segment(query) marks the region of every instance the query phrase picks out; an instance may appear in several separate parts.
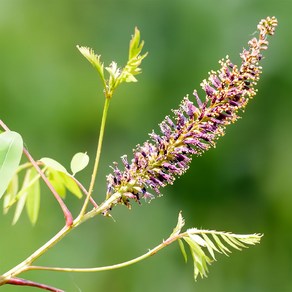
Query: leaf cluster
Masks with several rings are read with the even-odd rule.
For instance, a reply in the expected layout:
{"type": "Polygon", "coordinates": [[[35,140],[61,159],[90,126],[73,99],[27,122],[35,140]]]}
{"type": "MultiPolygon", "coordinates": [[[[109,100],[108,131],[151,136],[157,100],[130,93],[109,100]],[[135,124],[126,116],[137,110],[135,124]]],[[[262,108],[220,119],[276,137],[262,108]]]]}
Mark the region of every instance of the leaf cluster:
{"type": "Polygon", "coordinates": [[[254,245],[260,242],[262,235],[260,234],[252,234],[244,235],[212,230],[206,230],[194,228],[189,229],[184,233],[180,233],[185,222],[180,212],[178,219],[178,223],[170,237],[181,235],[178,239],[179,246],[185,260],[187,263],[187,254],[185,249],[184,242],[188,245],[192,256],[194,268],[194,275],[195,281],[199,276],[202,278],[207,277],[208,269],[208,265],[212,264],[213,261],[216,261],[215,253],[223,254],[227,256],[231,252],[230,247],[239,250],[246,248],[250,245],[254,245]]]}
{"type": "MultiPolygon", "coordinates": [[[[41,176],[30,162],[19,165],[21,159],[23,147],[23,142],[21,137],[17,132],[7,131],[0,134],[0,184],[3,189],[0,198],[3,196],[3,210],[4,214],[8,213],[12,206],[16,205],[12,224],[16,224],[25,207],[30,221],[34,225],[37,221],[39,215],[41,194],[40,181],[41,176]],[[24,172],[22,183],[20,184],[21,177],[19,173],[24,172]]],[[[65,167],[55,160],[50,158],[42,158],[37,162],[42,168],[41,170],[46,176],[52,185],[60,196],[65,199],[67,190],[78,198],[82,198],[81,184],[75,179],[74,175],[85,168],[89,161],[88,154],[80,152],[74,155],[71,161],[71,167],[72,175],[67,171],[65,167]]]]}
{"type": "Polygon", "coordinates": [[[140,31],[136,27],[133,35],[129,45],[129,49],[128,60],[126,64],[123,68],[118,67],[117,63],[113,61],[106,68],[100,60],[101,56],[96,54],[91,48],[82,46],[77,46],[82,55],[90,62],[97,71],[103,83],[104,89],[104,93],[107,98],[111,98],[115,89],[121,84],[125,82],[137,82],[135,76],[141,73],[141,69],[140,66],[142,61],[147,55],[147,53],[141,54],[144,45],[144,41],[140,41],[140,31]],[[109,75],[107,76],[105,74],[105,69],[109,75]]]}

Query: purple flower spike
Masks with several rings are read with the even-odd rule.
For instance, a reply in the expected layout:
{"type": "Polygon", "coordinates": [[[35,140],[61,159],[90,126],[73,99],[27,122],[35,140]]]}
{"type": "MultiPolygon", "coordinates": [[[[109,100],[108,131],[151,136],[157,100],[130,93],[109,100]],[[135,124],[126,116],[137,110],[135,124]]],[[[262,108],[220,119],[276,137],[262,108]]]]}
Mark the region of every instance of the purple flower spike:
{"type": "Polygon", "coordinates": [[[259,36],[250,40],[248,50],[244,49],[240,56],[243,62],[239,68],[231,62],[228,56],[219,62],[221,68],[217,71],[210,71],[208,80],[203,80],[201,85],[206,94],[204,103],[199,97],[196,90],[194,94],[197,106],[185,96],[178,110],[173,110],[174,118],[167,116],[160,124],[161,136],[153,132],[149,135],[152,141],[146,141],[142,146],[138,145],[134,151],[134,157],[129,163],[126,156],[122,156],[123,170],[119,170],[114,162],[113,173],[107,176],[107,198],[117,192],[121,194],[120,202],[131,208],[130,199],[139,202],[141,198],[150,198],[154,197],[146,190],[150,188],[160,196],[160,188],[173,183],[175,178],[183,174],[189,167],[193,155],[200,155],[216,144],[217,139],[225,133],[225,127],[239,118],[238,112],[244,109],[250,99],[254,97],[256,93],[254,87],[259,79],[261,68],[258,63],[262,58],[261,51],[266,50],[268,46],[267,35],[273,35],[278,22],[275,17],[268,17],[258,23],[259,36]]]}

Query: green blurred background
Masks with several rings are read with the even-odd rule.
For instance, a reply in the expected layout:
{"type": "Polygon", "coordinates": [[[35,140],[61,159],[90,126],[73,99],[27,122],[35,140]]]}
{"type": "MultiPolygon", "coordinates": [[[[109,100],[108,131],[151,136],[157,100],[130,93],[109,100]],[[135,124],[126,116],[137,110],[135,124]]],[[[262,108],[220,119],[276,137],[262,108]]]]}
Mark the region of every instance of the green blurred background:
{"type": "MultiPolygon", "coordinates": [[[[121,86],[111,104],[96,192],[97,201],[102,200],[105,187],[105,175],[110,171],[109,165],[125,153],[130,154],[135,145],[148,139],[147,135],[169,113],[171,108],[176,108],[184,95],[193,92],[211,69],[218,69],[218,60],[228,54],[235,63],[239,61],[238,55],[252,35],[259,20],[269,15],[278,16],[279,26],[262,63],[263,74],[258,86],[259,92],[254,101],[249,104],[243,118],[228,128],[225,137],[219,141],[216,148],[193,160],[191,169],[172,186],[165,189],[163,197],[141,206],[134,205],[131,211],[119,206],[112,213],[116,221],[101,217],[95,218],[80,227],[39,260],[38,264],[54,266],[92,267],[117,263],[140,255],[167,237],[176,223],[178,212],[182,210],[188,227],[194,227],[248,233],[260,232],[265,234],[261,244],[242,252],[235,251],[230,258],[218,255],[218,261],[211,266],[209,278],[194,283],[192,261],[185,264],[177,246],[170,246],[151,259],[121,270],[91,274],[61,274],[49,272],[25,273],[24,277],[56,286],[70,292],[118,291],[141,292],[153,291],[246,292],[292,291],[292,133],[291,62],[292,40],[292,1],[252,0],[75,0],[26,1],[22,0],[0,0],[0,116],[10,128],[21,133],[29,150],[36,159],[46,156],[56,159],[67,167],[74,153],[86,150],[92,159],[89,168],[77,177],[88,185],[90,177],[103,101],[100,83],[94,70],[75,48],[77,44],[93,47],[107,64],[113,59],[121,65],[126,61],[129,40],[136,25],[140,28],[149,55],[142,65],[143,71],[138,83],[121,86]]],[[[58,231],[63,226],[63,218],[59,208],[50,193],[43,191],[40,217],[36,226],[32,228],[25,214],[16,226],[11,226],[13,212],[1,217],[0,274],[21,261],[58,231]]],[[[70,195],[66,201],[76,215],[81,202],[70,195]]],[[[30,288],[3,286],[0,291],[36,291],[30,288]]]]}

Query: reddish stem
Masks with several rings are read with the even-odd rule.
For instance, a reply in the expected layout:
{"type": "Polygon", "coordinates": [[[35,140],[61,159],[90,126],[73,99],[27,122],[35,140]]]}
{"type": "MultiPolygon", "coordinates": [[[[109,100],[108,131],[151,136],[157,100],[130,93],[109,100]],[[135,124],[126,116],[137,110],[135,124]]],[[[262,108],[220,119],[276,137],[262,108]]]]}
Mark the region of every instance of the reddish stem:
{"type": "MultiPolygon", "coordinates": [[[[73,176],[70,177],[77,183],[77,184],[86,196],[88,196],[88,192],[82,184],[73,176]]],[[[90,201],[94,207],[94,208],[98,208],[98,205],[92,197],[90,195],[90,201]]]]}
{"type": "MultiPolygon", "coordinates": [[[[32,157],[28,151],[24,146],[23,148],[23,153],[27,156],[28,160],[29,160],[40,175],[48,187],[51,191],[58,202],[64,214],[67,226],[71,226],[73,223],[73,219],[72,215],[67,207],[53,186],[39,167],[35,160],[32,157]]],[[[7,131],[11,131],[10,130],[5,123],[1,120],[0,119],[0,124],[3,129],[7,131]]]]}
{"type": "Polygon", "coordinates": [[[49,286],[35,282],[24,279],[18,278],[12,278],[5,283],[7,284],[23,286],[29,286],[38,288],[49,291],[58,292],[64,292],[64,290],[61,290],[57,288],[50,286],[49,286]]]}

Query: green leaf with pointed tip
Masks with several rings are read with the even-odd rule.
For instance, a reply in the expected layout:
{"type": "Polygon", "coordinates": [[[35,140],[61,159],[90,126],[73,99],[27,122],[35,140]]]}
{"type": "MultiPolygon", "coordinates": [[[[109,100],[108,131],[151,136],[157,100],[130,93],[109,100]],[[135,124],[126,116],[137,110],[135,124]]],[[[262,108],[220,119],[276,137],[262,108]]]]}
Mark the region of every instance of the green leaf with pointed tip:
{"type": "Polygon", "coordinates": [[[185,223],[185,221],[181,213],[182,213],[180,210],[178,217],[178,221],[176,226],[173,230],[172,235],[171,233],[170,237],[178,235],[180,232],[185,223]]]}
{"type": "Polygon", "coordinates": [[[221,241],[218,236],[214,233],[214,235],[212,232],[212,235],[215,241],[221,252],[225,254],[226,256],[230,256],[227,254],[232,252],[221,242],[221,241]]]}
{"type": "MultiPolygon", "coordinates": [[[[38,179],[28,188],[27,192],[26,203],[26,208],[28,216],[32,225],[35,225],[36,221],[37,221],[39,212],[40,204],[40,186],[39,179],[38,179]]],[[[39,175],[37,171],[33,168],[32,168],[30,173],[29,176],[30,181],[34,180],[35,176],[39,177],[39,175]]]]}
{"type": "Polygon", "coordinates": [[[245,235],[237,234],[233,234],[229,232],[224,232],[205,230],[201,230],[194,228],[187,230],[187,236],[182,237],[188,244],[191,250],[192,255],[194,262],[194,272],[195,280],[199,275],[203,277],[207,276],[208,268],[208,264],[211,264],[212,260],[216,260],[215,257],[215,252],[222,253],[228,256],[231,251],[226,247],[228,246],[232,247],[236,249],[241,250],[248,247],[247,245],[253,245],[259,243],[262,235],[258,234],[245,235]],[[207,249],[212,258],[212,259],[207,256],[205,252],[206,248],[207,249]]]}
{"type": "Polygon", "coordinates": [[[179,246],[185,261],[186,263],[187,261],[187,255],[184,245],[183,241],[180,239],[178,239],[179,246]]]}
{"type": "Polygon", "coordinates": [[[80,153],[76,153],[73,157],[70,164],[72,173],[74,177],[76,173],[81,171],[88,165],[89,161],[89,157],[86,153],[78,152],[80,153]]]}
{"type": "Polygon", "coordinates": [[[195,281],[199,275],[203,278],[203,277],[207,277],[208,269],[208,264],[211,264],[212,260],[207,256],[197,242],[193,240],[189,237],[183,237],[183,238],[188,244],[190,248],[194,263],[194,275],[195,281]]]}
{"type": "Polygon", "coordinates": [[[53,169],[49,169],[48,172],[49,173],[48,177],[50,181],[56,190],[59,195],[63,198],[65,198],[66,194],[66,189],[67,189],[78,198],[82,198],[82,193],[79,188],[77,184],[69,173],[61,172],[63,171],[58,171],[53,169]]]}
{"type": "Polygon", "coordinates": [[[134,76],[141,73],[141,69],[139,66],[141,65],[142,61],[147,55],[147,53],[140,55],[144,45],[143,41],[140,42],[140,31],[136,28],[135,27],[135,31],[130,42],[129,49],[129,55],[127,63],[120,74],[117,78],[117,80],[116,84],[118,85],[123,82],[137,82],[137,80],[134,76]]]}
{"type": "Polygon", "coordinates": [[[93,66],[98,72],[103,82],[105,82],[104,73],[104,66],[102,62],[100,60],[100,55],[96,55],[92,49],[88,47],[81,46],[77,46],[77,47],[80,52],[93,66]]]}
{"type": "Polygon", "coordinates": [[[27,193],[29,188],[39,180],[40,176],[38,173],[31,179],[29,178],[31,177],[26,177],[29,175],[33,168],[31,168],[27,170],[24,181],[22,187],[16,195],[12,197],[10,201],[6,203],[5,207],[8,208],[9,208],[14,204],[23,196],[27,193]]]}
{"type": "Polygon", "coordinates": [[[66,188],[73,194],[77,197],[80,198],[82,197],[82,194],[77,184],[71,176],[67,171],[65,167],[55,160],[50,158],[42,158],[40,161],[45,164],[48,168],[49,178],[52,184],[55,188],[58,193],[61,197],[65,197],[66,193],[65,187],[66,188]]]}
{"type": "Polygon", "coordinates": [[[52,185],[58,194],[61,198],[65,199],[66,195],[66,189],[63,183],[63,181],[59,174],[62,172],[54,171],[50,171],[48,177],[49,180],[52,185]]]}
{"type": "Polygon", "coordinates": [[[4,196],[3,205],[3,213],[6,214],[8,213],[10,206],[9,206],[11,201],[13,201],[16,196],[17,192],[18,192],[19,184],[18,176],[19,175],[15,174],[9,184],[5,194],[4,196]]]}
{"type": "Polygon", "coordinates": [[[21,159],[23,148],[23,142],[22,137],[17,133],[12,131],[8,131],[0,134],[0,199],[8,187],[8,186],[13,176],[16,171],[21,159]]]}
{"type": "Polygon", "coordinates": [[[140,32],[138,28],[136,27],[135,26],[134,36],[133,34],[132,38],[130,42],[129,49],[129,60],[138,56],[142,50],[144,44],[143,40],[140,44],[140,32]]]}
{"type": "Polygon", "coordinates": [[[214,250],[218,252],[219,253],[221,253],[221,251],[219,251],[212,241],[209,239],[207,235],[203,233],[202,235],[206,243],[206,246],[210,254],[214,260],[216,260],[214,252],[214,250]]]}
{"type": "Polygon", "coordinates": [[[19,219],[24,207],[27,195],[27,192],[24,192],[23,194],[17,202],[15,211],[12,223],[12,225],[15,225],[19,219]]]}
{"type": "Polygon", "coordinates": [[[206,243],[204,239],[202,239],[202,237],[200,235],[196,234],[189,234],[189,237],[195,242],[201,246],[204,247],[206,246],[206,243]]]}
{"type": "Polygon", "coordinates": [[[264,235],[260,234],[256,234],[244,235],[231,234],[232,236],[233,237],[242,242],[243,243],[247,244],[252,245],[256,244],[260,242],[261,238],[264,235]]]}
{"type": "Polygon", "coordinates": [[[44,165],[57,171],[63,172],[64,173],[68,173],[65,167],[55,160],[50,158],[45,157],[39,160],[44,164],[44,165]]]}
{"type": "MultiPolygon", "coordinates": [[[[221,236],[228,244],[229,245],[234,248],[239,250],[243,250],[238,246],[243,244],[239,243],[241,242],[237,243],[233,241],[225,235],[223,233],[221,236]]],[[[243,247],[245,247],[244,245],[243,247]]]]}
{"type": "Polygon", "coordinates": [[[73,194],[78,198],[82,198],[82,193],[79,188],[77,184],[74,180],[70,175],[64,173],[60,173],[61,176],[63,180],[64,186],[73,194]]]}
{"type": "Polygon", "coordinates": [[[25,205],[26,197],[27,199],[28,190],[27,186],[29,185],[30,181],[30,175],[31,169],[28,169],[26,172],[21,190],[19,192],[16,197],[18,197],[18,198],[15,211],[14,216],[12,223],[12,225],[16,224],[22,212],[25,205]]]}
{"type": "Polygon", "coordinates": [[[248,247],[245,245],[237,239],[233,237],[229,237],[228,239],[233,242],[233,243],[239,247],[246,248],[248,247]]]}

